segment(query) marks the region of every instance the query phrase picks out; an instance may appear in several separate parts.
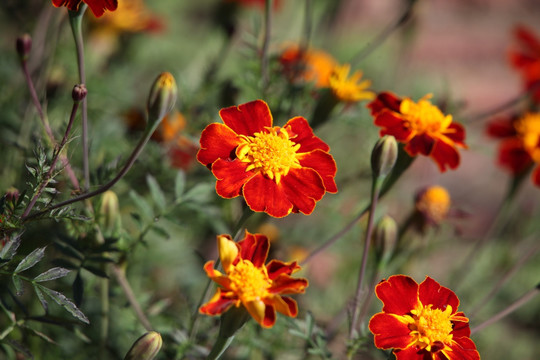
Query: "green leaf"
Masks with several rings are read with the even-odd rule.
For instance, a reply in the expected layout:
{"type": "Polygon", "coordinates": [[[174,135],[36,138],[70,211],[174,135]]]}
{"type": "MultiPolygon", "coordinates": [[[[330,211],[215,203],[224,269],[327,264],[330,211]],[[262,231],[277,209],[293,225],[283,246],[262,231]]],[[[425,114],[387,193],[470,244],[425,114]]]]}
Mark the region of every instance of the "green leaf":
{"type": "Polygon", "coordinates": [[[132,190],[129,193],[130,198],[132,199],[139,210],[143,217],[151,221],[154,217],[154,213],[151,206],[150,205],[147,201],[136,192],[132,190]]]}
{"type": "Polygon", "coordinates": [[[164,194],[157,181],[153,176],[149,175],[147,175],[146,180],[149,187],[152,198],[154,202],[157,206],[162,213],[165,209],[167,205],[166,199],[164,194]]]}
{"type": "Polygon", "coordinates": [[[22,327],[31,331],[32,333],[46,341],[52,344],[56,344],[56,342],[46,335],[39,331],[32,328],[28,326],[23,324],[22,327]]]}
{"type": "Polygon", "coordinates": [[[156,225],[152,225],[150,229],[156,233],[160,236],[166,239],[170,239],[170,234],[164,229],[163,228],[156,225]]]}
{"type": "Polygon", "coordinates": [[[215,185],[212,183],[199,183],[186,192],[184,199],[186,201],[192,201],[200,204],[210,202],[215,192],[215,185]]]}
{"type": "Polygon", "coordinates": [[[70,300],[66,296],[61,293],[45,287],[40,285],[37,285],[40,289],[57,303],[75,317],[86,324],[90,323],[88,319],[82,311],[78,309],[78,307],[70,300]]]}
{"type": "Polygon", "coordinates": [[[101,255],[89,255],[86,259],[86,261],[92,262],[105,263],[111,263],[115,262],[115,260],[109,257],[101,255]]]}
{"type": "Polygon", "coordinates": [[[33,281],[38,282],[43,282],[52,280],[60,278],[66,276],[71,270],[61,267],[54,267],[40,274],[33,279],[33,281]]]}
{"type": "Polygon", "coordinates": [[[15,274],[13,274],[12,278],[16,292],[17,296],[21,296],[24,292],[24,290],[21,278],[15,274]]]}
{"type": "Polygon", "coordinates": [[[32,284],[38,298],[40,302],[46,313],[48,313],[48,302],[46,301],[42,292],[39,288],[37,284],[32,284]]]}
{"type": "Polygon", "coordinates": [[[43,258],[45,250],[45,247],[41,248],[38,248],[33,251],[27,256],[19,263],[14,271],[14,273],[19,273],[24,271],[34,266],[35,265],[43,258]]]}
{"type": "Polygon", "coordinates": [[[74,282],[72,286],[73,294],[74,301],[77,306],[81,306],[83,298],[84,294],[84,282],[80,271],[78,271],[74,282]]]}
{"type": "Polygon", "coordinates": [[[12,259],[16,253],[19,246],[21,242],[21,235],[23,234],[15,234],[17,235],[12,235],[10,239],[4,246],[0,251],[0,259],[3,261],[8,261],[12,259]]]}
{"type": "Polygon", "coordinates": [[[184,171],[180,169],[177,173],[175,180],[175,186],[174,188],[175,192],[175,196],[177,199],[181,198],[184,193],[185,189],[186,181],[186,176],[184,171]]]}
{"type": "Polygon", "coordinates": [[[56,241],[54,245],[63,253],[68,256],[73,257],[81,261],[84,260],[84,254],[83,254],[78,250],[71,245],[65,242],[61,241],[56,241]]]}
{"type": "Polygon", "coordinates": [[[99,277],[105,278],[109,278],[108,274],[103,270],[97,267],[90,265],[84,264],[83,268],[95,275],[99,277]]]}

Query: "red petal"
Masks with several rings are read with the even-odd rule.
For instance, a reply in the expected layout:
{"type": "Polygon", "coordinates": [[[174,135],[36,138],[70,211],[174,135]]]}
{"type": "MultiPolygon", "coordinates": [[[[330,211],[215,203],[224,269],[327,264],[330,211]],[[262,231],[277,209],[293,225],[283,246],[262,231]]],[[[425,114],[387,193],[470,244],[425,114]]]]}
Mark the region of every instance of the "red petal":
{"type": "Polygon", "coordinates": [[[265,212],[274,217],[283,217],[289,214],[293,208],[293,204],[288,200],[284,190],[273,181],[259,173],[244,184],[243,191],[245,200],[249,207],[254,211],[265,212]]]}
{"type": "Polygon", "coordinates": [[[271,327],[275,324],[276,318],[276,314],[274,306],[266,304],[265,313],[263,321],[261,325],[267,328],[271,327]]]}
{"type": "Polygon", "coordinates": [[[301,166],[315,170],[323,180],[324,186],[327,192],[333,193],[337,193],[337,187],[334,178],[337,171],[337,167],[335,162],[332,156],[328,153],[321,150],[316,150],[305,154],[301,154],[297,156],[301,166]]]}
{"type": "Polygon", "coordinates": [[[263,131],[265,127],[271,127],[273,120],[267,103],[261,100],[257,100],[237,106],[234,106],[226,108],[220,110],[219,114],[224,123],[236,133],[242,135],[250,136],[257,132],[263,131]]]}
{"type": "Polygon", "coordinates": [[[435,161],[438,165],[441,172],[446,171],[447,166],[453,169],[457,168],[460,162],[460,156],[458,152],[455,147],[440,139],[437,139],[431,153],[431,156],[435,161]]]}
{"type": "Polygon", "coordinates": [[[52,0],[53,5],[56,7],[66,6],[69,10],[73,11],[77,11],[78,8],[82,0],[52,0]]]}
{"type": "Polygon", "coordinates": [[[517,26],[514,31],[516,37],[521,44],[531,53],[540,56],[540,42],[539,40],[532,31],[524,26],[517,26]]]}
{"type": "Polygon", "coordinates": [[[328,152],[330,150],[329,146],[316,136],[314,134],[308,122],[305,118],[301,117],[294,117],[287,122],[284,127],[287,131],[292,141],[296,143],[301,145],[298,151],[299,153],[303,153],[312,151],[318,149],[328,152]]]}
{"type": "Polygon", "coordinates": [[[301,268],[297,265],[296,261],[289,263],[285,263],[281,261],[273,259],[266,266],[267,272],[270,279],[273,280],[281,274],[285,274],[290,275],[301,268]]]}
{"type": "Polygon", "coordinates": [[[378,114],[381,110],[388,109],[392,111],[399,112],[400,106],[402,100],[395,95],[391,93],[387,92],[383,92],[378,95],[376,99],[366,106],[371,110],[371,114],[374,115],[378,114]]]}
{"type": "Polygon", "coordinates": [[[369,323],[369,329],[374,335],[374,342],[376,347],[382,349],[404,349],[411,343],[412,339],[408,326],[399,321],[396,317],[383,313],[378,313],[372,317],[369,323]]]}
{"type": "Polygon", "coordinates": [[[207,303],[200,307],[199,312],[204,314],[211,315],[218,315],[224,312],[234,304],[235,299],[228,297],[218,288],[219,297],[213,301],[207,303]]]}
{"type": "Polygon", "coordinates": [[[303,293],[308,285],[308,281],[303,278],[293,278],[288,275],[284,275],[282,274],[272,281],[272,286],[267,290],[271,293],[276,294],[292,294],[303,293]]]}
{"type": "Polygon", "coordinates": [[[232,198],[240,195],[242,191],[242,186],[251,178],[257,174],[251,171],[247,172],[245,170],[249,164],[241,162],[237,160],[233,161],[218,159],[212,165],[212,173],[217,177],[216,188],[217,194],[225,198],[232,198]]]}
{"type": "Polygon", "coordinates": [[[512,117],[507,117],[503,118],[498,118],[492,121],[487,125],[486,132],[489,136],[493,137],[498,138],[512,137],[516,135],[516,131],[513,125],[512,121],[512,117]]]}
{"type": "Polygon", "coordinates": [[[418,303],[418,284],[410,277],[403,275],[394,275],[385,280],[381,281],[376,287],[375,291],[377,296],[384,304],[383,309],[384,312],[398,315],[404,315],[410,312],[418,303]]]}
{"type": "Polygon", "coordinates": [[[452,123],[447,129],[444,133],[445,136],[453,141],[454,143],[463,147],[466,147],[465,142],[464,144],[465,138],[465,131],[464,127],[460,124],[456,123],[452,123]]]}
{"type": "Polygon", "coordinates": [[[251,234],[246,229],[246,234],[244,239],[237,244],[240,246],[240,257],[247,260],[251,261],[255,267],[259,268],[265,264],[269,249],[269,241],[267,237],[261,234],[251,234]]]}
{"type": "Polygon", "coordinates": [[[321,199],[325,193],[325,188],[321,177],[315,170],[308,168],[302,168],[298,169],[291,169],[288,175],[284,176],[281,181],[280,186],[287,198],[293,205],[292,212],[301,212],[307,215],[309,215],[313,210],[317,201],[321,199]]]}
{"type": "MultiPolygon", "coordinates": [[[[468,322],[460,321],[452,321],[453,325],[453,329],[451,333],[453,334],[454,339],[461,337],[469,337],[470,335],[470,329],[469,324],[468,322]]],[[[464,316],[464,312],[458,312],[456,315],[460,316],[464,316]]]]}
{"type": "Polygon", "coordinates": [[[473,341],[467,337],[462,337],[454,340],[451,346],[451,351],[447,352],[451,360],[480,360],[480,356],[473,341]]]}
{"type": "MultiPolygon", "coordinates": [[[[394,353],[396,356],[396,360],[434,360],[434,359],[431,353],[427,351],[423,350],[418,351],[420,350],[415,346],[410,347],[410,348],[402,350],[395,350],[394,353]]],[[[436,359],[439,360],[444,360],[442,359],[436,359]]]]}
{"type": "Polygon", "coordinates": [[[113,11],[117,9],[118,3],[117,5],[117,0],[84,0],[85,4],[86,2],[96,17],[98,17],[102,16],[105,11],[106,10],[113,11]]]}
{"type": "Polygon", "coordinates": [[[405,126],[403,120],[396,113],[389,111],[383,111],[377,115],[374,122],[376,126],[384,127],[380,132],[381,136],[387,135],[391,135],[395,137],[397,141],[406,142],[411,138],[412,130],[405,126]]]}
{"type": "Polygon", "coordinates": [[[526,169],[530,166],[533,162],[528,152],[524,149],[521,141],[517,138],[509,138],[501,143],[499,147],[499,153],[498,160],[499,164],[508,169],[514,174],[518,174],[526,169]]]}
{"type": "Polygon", "coordinates": [[[540,187],[540,166],[537,166],[532,175],[533,179],[533,182],[535,185],[540,187]]]}
{"type": "Polygon", "coordinates": [[[286,297],[276,296],[273,300],[272,302],[276,310],[281,313],[287,316],[294,317],[296,317],[298,313],[298,309],[296,301],[288,297],[286,297]]]}
{"type": "Polygon", "coordinates": [[[427,277],[419,286],[419,299],[425,307],[426,305],[432,304],[434,308],[444,311],[448,305],[452,306],[452,314],[456,313],[459,305],[459,301],[457,295],[449,289],[440,285],[440,284],[431,278],[427,277]]]}
{"type": "Polygon", "coordinates": [[[202,131],[200,141],[200,149],[197,155],[197,160],[202,164],[206,166],[210,165],[218,159],[231,159],[231,155],[240,142],[236,133],[225,125],[216,123],[214,123],[209,125],[202,131]]]}
{"type": "Polygon", "coordinates": [[[409,155],[414,156],[420,153],[420,154],[428,156],[432,151],[436,142],[436,140],[430,136],[426,134],[422,134],[416,136],[412,138],[406,146],[405,149],[409,155]]]}

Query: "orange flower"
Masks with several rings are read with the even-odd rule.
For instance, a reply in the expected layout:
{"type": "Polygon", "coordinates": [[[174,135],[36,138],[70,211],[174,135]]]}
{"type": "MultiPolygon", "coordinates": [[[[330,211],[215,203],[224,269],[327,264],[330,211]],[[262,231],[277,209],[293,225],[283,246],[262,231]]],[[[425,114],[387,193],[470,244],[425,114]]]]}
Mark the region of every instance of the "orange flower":
{"type": "Polygon", "coordinates": [[[229,235],[219,235],[217,239],[219,252],[224,274],[214,269],[214,261],[210,261],[205,264],[204,268],[208,276],[219,285],[216,293],[209,302],[203,305],[199,310],[202,314],[213,315],[220,315],[233,306],[238,307],[243,306],[260,325],[266,328],[272,327],[276,320],[276,311],[291,317],[296,317],[298,310],[296,301],[289,297],[282,295],[303,293],[308,285],[308,280],[301,278],[293,279],[290,275],[301,268],[296,262],[285,263],[274,259],[265,265],[269,249],[269,240],[262,234],[251,234],[246,231],[244,239],[236,244],[229,235]]]}
{"type": "Polygon", "coordinates": [[[524,26],[517,26],[515,29],[514,34],[517,44],[509,51],[509,58],[511,65],[521,73],[525,87],[528,91],[534,89],[533,93],[533,97],[536,103],[540,101],[540,40],[534,33],[524,26]]]}
{"type": "Polygon", "coordinates": [[[304,117],[294,117],[287,122],[284,127],[272,126],[273,119],[267,104],[260,99],[241,105],[222,109],[219,114],[225,124],[213,123],[207,126],[202,133],[200,141],[201,148],[197,155],[198,161],[209,168],[217,179],[216,188],[217,194],[225,198],[232,198],[243,195],[246,202],[253,211],[265,212],[274,217],[284,217],[292,212],[310,214],[313,210],[317,201],[321,199],[326,192],[335,193],[337,189],[334,179],[337,169],[333,158],[328,152],[330,147],[315,135],[304,117]]]}
{"type": "Polygon", "coordinates": [[[336,66],[332,71],[329,77],[329,86],[332,92],[337,99],[344,102],[356,102],[364,100],[371,100],[375,97],[375,93],[367,89],[371,86],[371,80],[364,80],[360,82],[363,74],[361,71],[356,71],[349,78],[350,67],[349,63],[344,65],[336,66]]]}
{"type": "Polygon", "coordinates": [[[156,31],[162,29],[163,25],[160,19],[153,15],[145,6],[143,0],[119,0],[117,10],[113,13],[104,14],[100,19],[95,21],[99,26],[96,30],[104,34],[115,35],[124,32],[128,32],[133,33],[145,31],[156,31]]]}
{"type": "Polygon", "coordinates": [[[401,99],[389,92],[381,92],[376,99],[368,105],[375,120],[375,125],[382,127],[379,135],[393,135],[398,141],[407,144],[404,148],[410,156],[415,156],[419,153],[431,157],[437,164],[441,172],[446,171],[447,167],[454,169],[459,165],[460,157],[457,147],[466,148],[464,141],[465,137],[465,130],[460,124],[452,123],[452,115],[445,115],[428,100],[432,96],[428,94],[416,103],[408,98],[401,99]]]}
{"type": "Polygon", "coordinates": [[[428,224],[439,225],[447,216],[450,210],[451,202],[450,194],[448,192],[443,186],[430,186],[419,192],[416,198],[415,205],[416,209],[423,217],[428,224]]]}
{"type": "MultiPolygon", "coordinates": [[[[530,167],[535,163],[540,164],[540,113],[527,113],[521,116],[515,115],[503,118],[498,118],[488,123],[487,132],[489,136],[502,139],[499,148],[498,162],[502,166],[510,170],[512,174],[517,175],[521,173],[530,167]]],[[[533,173],[533,180],[536,185],[540,187],[540,166],[538,166],[533,173]]]]}
{"type": "Polygon", "coordinates": [[[304,81],[307,82],[313,82],[317,88],[330,87],[329,79],[332,72],[337,65],[337,61],[330,55],[322,51],[313,49],[301,49],[297,44],[286,48],[280,56],[280,60],[285,76],[292,82],[304,81]]]}
{"type": "Polygon", "coordinates": [[[463,312],[458,312],[459,300],[455,293],[428,277],[419,285],[410,277],[403,275],[394,275],[378,284],[375,289],[377,296],[383,303],[383,311],[374,315],[369,322],[369,328],[374,335],[375,347],[382,349],[392,349],[397,360],[479,360],[480,356],[474,343],[470,338],[469,319],[465,317],[463,312]]]}
{"type": "Polygon", "coordinates": [[[117,9],[118,4],[117,0],[52,0],[53,5],[56,7],[66,6],[70,11],[77,11],[81,3],[85,3],[88,5],[95,16],[98,17],[102,16],[106,10],[113,11],[117,9]]]}

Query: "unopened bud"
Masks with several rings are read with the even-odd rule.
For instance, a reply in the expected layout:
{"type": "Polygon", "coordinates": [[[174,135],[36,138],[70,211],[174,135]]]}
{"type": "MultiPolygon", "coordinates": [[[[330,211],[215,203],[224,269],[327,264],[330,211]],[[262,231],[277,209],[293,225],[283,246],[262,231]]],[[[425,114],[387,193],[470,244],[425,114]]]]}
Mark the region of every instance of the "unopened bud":
{"type": "Polygon", "coordinates": [[[371,158],[371,164],[373,173],[375,177],[384,177],[390,173],[394,166],[396,162],[398,155],[398,148],[397,143],[394,137],[389,135],[386,135],[381,138],[377,142],[372,151],[371,158]]]}
{"type": "Polygon", "coordinates": [[[17,202],[20,196],[20,194],[19,190],[13,187],[10,187],[6,192],[5,196],[7,201],[10,202],[17,202]]]}
{"type": "Polygon", "coordinates": [[[169,72],[162,72],[156,79],[153,84],[147,101],[148,121],[147,127],[151,126],[154,130],[165,116],[171,111],[175,104],[177,96],[177,86],[174,77],[169,72]]]}
{"type": "Polygon", "coordinates": [[[162,339],[159,333],[154,331],[150,331],[145,334],[135,341],[131,348],[128,352],[124,359],[125,360],[153,360],[160,350],[162,345],[162,339]]]}
{"type": "Polygon", "coordinates": [[[76,85],[75,85],[72,91],[72,97],[74,102],[81,102],[86,96],[88,92],[84,84],[78,84],[76,85]]]}
{"type": "Polygon", "coordinates": [[[380,261],[387,261],[392,254],[395,248],[397,242],[398,234],[398,229],[397,225],[395,221],[391,216],[385,215],[380,219],[375,228],[374,233],[373,241],[377,259],[380,261]]]}
{"type": "Polygon", "coordinates": [[[29,34],[24,34],[16,39],[16,49],[22,61],[26,61],[29,55],[32,45],[32,40],[29,34]]]}
{"type": "Polygon", "coordinates": [[[117,196],[115,192],[108,190],[102,196],[102,201],[100,211],[102,222],[101,224],[103,232],[106,236],[113,234],[117,228],[118,223],[120,218],[119,207],[119,201],[117,196]]]}

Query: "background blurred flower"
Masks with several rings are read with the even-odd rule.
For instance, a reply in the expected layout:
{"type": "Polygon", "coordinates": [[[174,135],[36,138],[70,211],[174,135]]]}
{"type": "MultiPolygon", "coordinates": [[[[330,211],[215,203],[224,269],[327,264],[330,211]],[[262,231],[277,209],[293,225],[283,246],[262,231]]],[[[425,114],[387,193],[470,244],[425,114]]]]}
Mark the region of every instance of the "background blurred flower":
{"type": "Polygon", "coordinates": [[[291,317],[296,317],[298,310],[296,301],[289,297],[282,295],[303,293],[308,285],[308,280],[302,278],[294,279],[290,275],[300,269],[296,262],[285,263],[277,260],[272,260],[265,265],[270,245],[268,238],[260,234],[251,234],[246,231],[244,239],[236,244],[229,235],[221,235],[217,237],[219,252],[224,274],[214,269],[214,261],[210,261],[205,264],[204,268],[208,276],[220,286],[211,300],[200,308],[201,313],[209,315],[218,315],[223,313],[233,306],[238,307],[243,306],[256,321],[262,326],[268,328],[273,326],[276,320],[276,311],[291,317]]]}
{"type": "Polygon", "coordinates": [[[474,343],[470,338],[469,319],[465,317],[463,312],[457,312],[459,304],[459,299],[450,289],[443,287],[429,276],[419,285],[411,278],[404,275],[394,275],[380,282],[375,289],[377,296],[383,303],[382,312],[375,314],[369,322],[369,328],[374,335],[375,347],[382,349],[392,349],[398,360],[424,360],[428,359],[473,360],[479,360],[480,356],[474,343]]]}
{"type": "MultiPolygon", "coordinates": [[[[421,214],[426,226],[431,225],[438,226],[447,216],[449,212],[451,204],[451,197],[447,190],[441,186],[431,186],[422,190],[417,194],[415,204],[416,210],[421,214]]],[[[425,226],[421,227],[425,229],[425,226]]]]}
{"type": "Polygon", "coordinates": [[[380,135],[392,135],[400,142],[406,144],[404,148],[411,157],[419,154],[430,156],[437,164],[442,173],[448,168],[456,169],[460,162],[460,157],[457,147],[466,148],[464,141],[465,137],[465,130],[460,124],[452,123],[452,115],[445,115],[428,100],[432,96],[428,94],[416,103],[408,98],[401,99],[389,92],[382,92],[368,106],[375,119],[375,125],[382,127],[380,135]]]}
{"type": "Polygon", "coordinates": [[[524,26],[517,26],[514,31],[514,35],[516,43],[509,52],[509,59],[512,66],[520,72],[526,89],[532,91],[534,102],[540,102],[540,39],[528,28],[524,26]]]}
{"type": "Polygon", "coordinates": [[[88,5],[95,16],[98,17],[102,16],[105,12],[105,10],[113,11],[117,9],[118,4],[117,0],[52,0],[53,5],[56,7],[66,6],[70,11],[77,11],[81,3],[85,3],[88,5]]]}
{"type": "Polygon", "coordinates": [[[322,140],[315,136],[306,119],[298,117],[289,120],[284,127],[272,127],[273,119],[267,104],[260,99],[242,105],[222,109],[219,114],[225,124],[214,123],[207,126],[202,133],[200,141],[201,148],[197,155],[198,161],[209,168],[217,179],[216,190],[219,195],[225,198],[233,198],[242,194],[248,206],[254,211],[261,211],[275,217],[284,217],[292,212],[310,214],[313,210],[317,201],[321,199],[326,192],[335,193],[337,189],[334,179],[337,169],[333,157],[328,153],[329,147],[322,140]]]}
{"type": "Polygon", "coordinates": [[[279,60],[282,66],[283,71],[286,77],[292,82],[312,82],[318,88],[328,87],[330,84],[329,79],[333,70],[338,64],[336,60],[329,54],[320,50],[312,49],[303,49],[297,45],[293,45],[287,47],[281,54],[279,60]]]}
{"type": "Polygon", "coordinates": [[[356,71],[349,77],[350,68],[349,64],[335,66],[329,77],[329,87],[336,98],[344,102],[355,102],[365,100],[372,100],[375,96],[374,92],[367,90],[371,85],[371,81],[369,80],[360,81],[362,77],[362,71],[356,71]]]}

